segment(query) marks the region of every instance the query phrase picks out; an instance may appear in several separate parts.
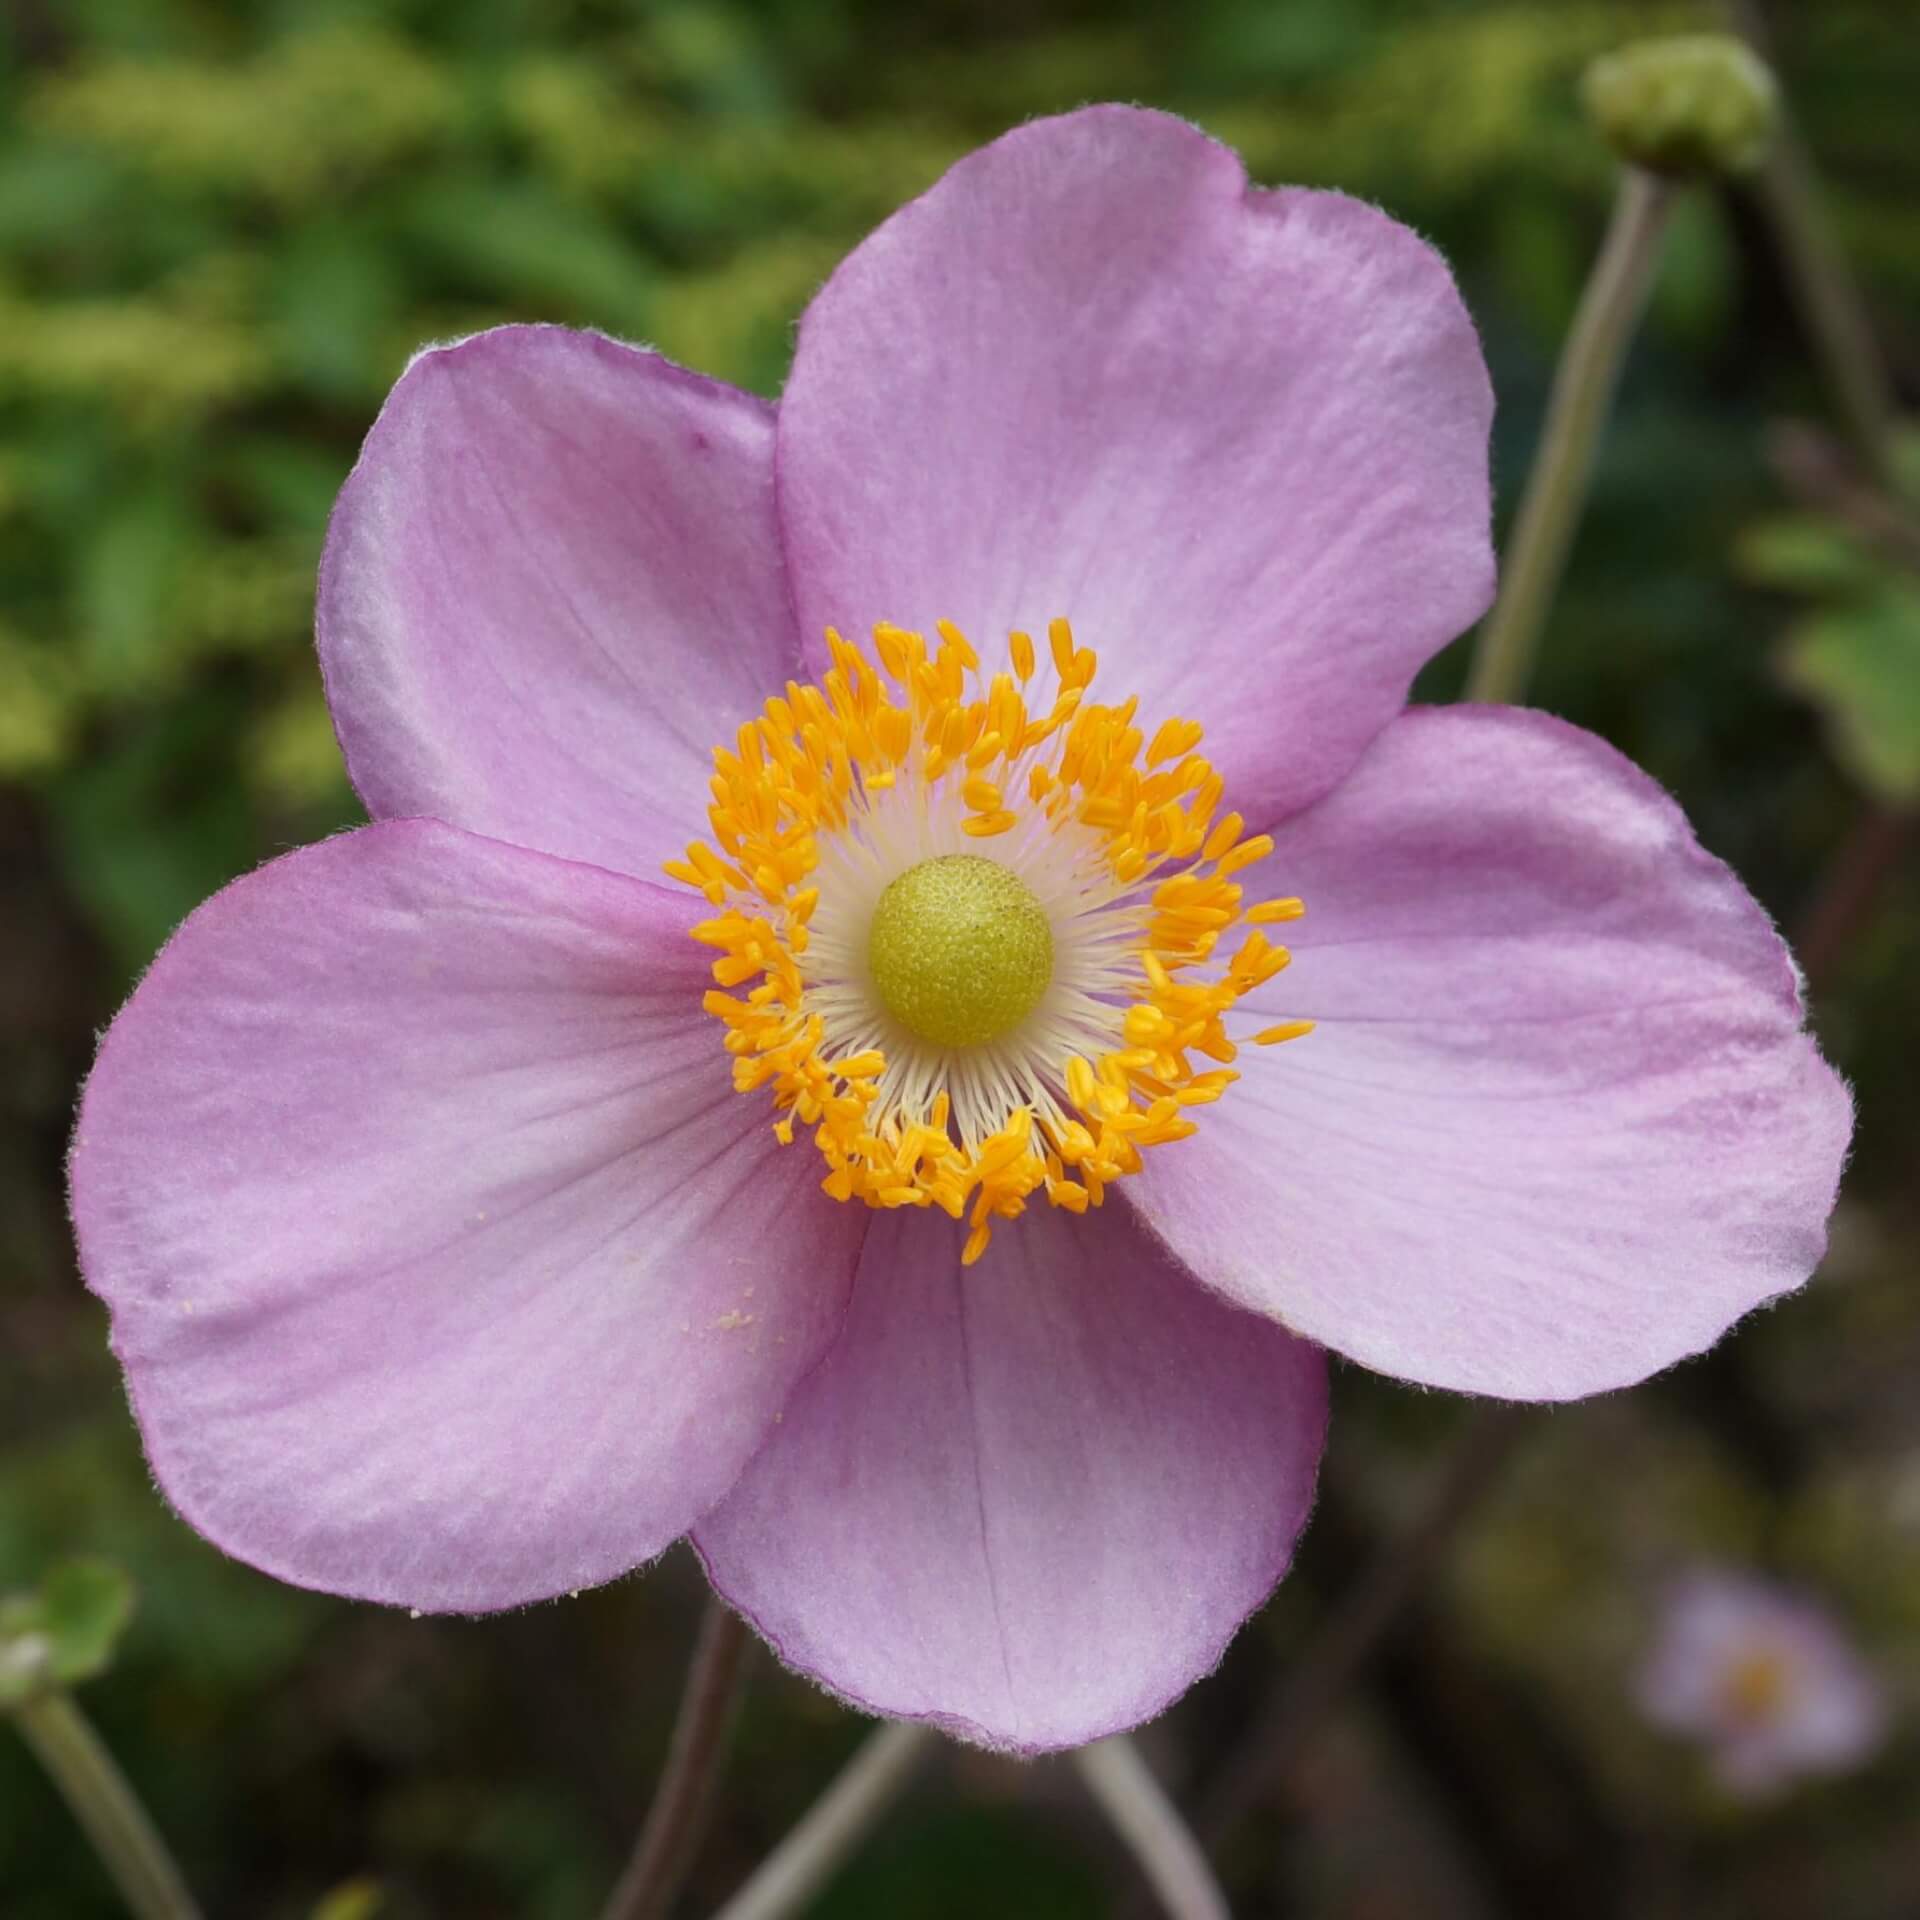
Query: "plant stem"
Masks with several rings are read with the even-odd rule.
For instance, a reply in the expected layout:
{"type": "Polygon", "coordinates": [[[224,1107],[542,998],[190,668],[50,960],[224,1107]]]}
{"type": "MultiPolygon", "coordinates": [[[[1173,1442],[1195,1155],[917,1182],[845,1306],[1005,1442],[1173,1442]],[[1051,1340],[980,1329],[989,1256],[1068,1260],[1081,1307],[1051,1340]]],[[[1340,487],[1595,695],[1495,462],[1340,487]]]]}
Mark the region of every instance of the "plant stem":
{"type": "Polygon", "coordinates": [[[1555,374],[1542,439],[1508,544],[1500,596],[1477,642],[1466,694],[1474,701],[1516,702],[1524,693],[1545,621],[1589,487],[1595,454],[1629,342],[1642,315],[1672,201],[1672,188],[1639,168],[1624,168],[1609,226],[1555,374]]]}
{"type": "Polygon", "coordinates": [[[710,1596],[690,1665],[662,1777],[633,1853],[605,1909],[604,1920],[658,1920],[668,1912],[683,1883],[705,1829],[744,1672],[744,1657],[750,1644],[747,1626],[729,1609],[710,1596]]]}
{"type": "Polygon", "coordinates": [[[1901,867],[1914,841],[1916,815],[1879,803],[1863,812],[1829,863],[1795,934],[1794,948],[1811,994],[1821,994],[1834,985],[1844,960],[1876,913],[1884,888],[1901,867]]]}
{"type": "Polygon", "coordinates": [[[870,1737],[829,1789],[719,1913],[714,1920],[777,1920],[800,1911],[900,1793],[935,1739],[930,1729],[916,1722],[892,1723],[870,1737]]]}
{"type": "MultiPolygon", "coordinates": [[[[1794,292],[1835,406],[1867,468],[1864,484],[1810,429],[1785,429],[1773,436],[1775,470],[1791,492],[1841,519],[1894,563],[1920,569],[1915,523],[1899,493],[1893,467],[1893,435],[1899,417],[1894,384],[1860,289],[1831,228],[1815,165],[1783,100],[1778,128],[1760,184],[1760,198],[1780,246],[1794,292]]],[[[1916,834],[1915,812],[1882,803],[1863,813],[1831,861],[1793,942],[1811,994],[1827,989],[1851,946],[1873,917],[1883,889],[1902,863],[1916,834]]],[[[1733,26],[1763,57],[1774,58],[1759,0],[1726,0],[1733,26]]]]}
{"type": "Polygon", "coordinates": [[[59,1789],[132,1912],[142,1920],[199,1920],[199,1911],[161,1837],[94,1728],[68,1693],[50,1688],[12,1710],[20,1730],[59,1789]]]}
{"type": "Polygon", "coordinates": [[[1132,1851],[1171,1920],[1229,1920],[1229,1908],[1202,1850],[1132,1741],[1120,1734],[1076,1750],[1072,1757],[1095,1798],[1132,1851]]]}
{"type": "Polygon", "coordinates": [[[1330,1621],[1290,1669],[1247,1736],[1223,1764],[1195,1827],[1212,1850],[1253,1810],[1295,1758],[1304,1739],[1360,1671],[1487,1492],[1497,1483],[1526,1424],[1523,1409],[1494,1403],[1476,1410],[1448,1458],[1436,1473],[1419,1516],[1406,1534],[1383,1549],[1333,1609],[1330,1621]]]}
{"type": "MultiPolygon", "coordinates": [[[[1780,247],[1793,293],[1836,408],[1863,459],[1882,484],[1892,482],[1891,439],[1897,412],[1892,378],[1878,344],[1860,289],[1834,236],[1812,159],[1783,100],[1776,132],[1757,184],[1759,199],[1780,247]]],[[[1755,0],[1727,0],[1734,28],[1764,57],[1771,58],[1764,18],[1755,0]]]]}

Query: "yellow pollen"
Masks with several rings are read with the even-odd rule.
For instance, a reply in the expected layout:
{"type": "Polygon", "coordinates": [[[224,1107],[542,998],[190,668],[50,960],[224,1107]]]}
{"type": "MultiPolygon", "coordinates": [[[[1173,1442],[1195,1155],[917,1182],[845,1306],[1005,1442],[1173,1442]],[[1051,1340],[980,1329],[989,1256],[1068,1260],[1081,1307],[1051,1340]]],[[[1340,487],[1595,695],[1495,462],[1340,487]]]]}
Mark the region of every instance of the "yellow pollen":
{"type": "Polygon", "coordinates": [[[968,1048],[991,1042],[1019,1025],[1040,1001],[1053,975],[1053,937],[1045,911],[1026,884],[1005,866],[978,855],[957,854],[925,860],[891,881],[880,896],[869,933],[868,962],[876,989],[888,1011],[917,1036],[943,1048],[968,1048]]]}
{"type": "Polygon", "coordinates": [[[1728,1717],[1745,1726],[1762,1725],[1774,1719],[1784,1705],[1790,1681],[1787,1660],[1774,1649],[1758,1648],[1743,1655],[1726,1671],[1720,1692],[1728,1717]]]}
{"type": "Polygon", "coordinates": [[[1091,700],[1097,658],[1055,619],[1044,656],[1026,633],[1011,634],[1004,664],[984,666],[958,628],[939,622],[935,640],[889,624],[874,629],[872,658],[829,629],[830,668],[816,687],[791,682],[714,754],[710,843],[695,843],[665,871],[707,897],[715,912],[692,930],[716,954],[704,1007],[723,1025],[737,1090],[769,1094],[780,1142],[807,1128],[825,1164],[824,1191],[874,1207],[935,1206],[966,1226],[963,1260],[980,1258],[997,1222],[1016,1218],[1036,1195],[1075,1214],[1100,1205],[1111,1182],[1140,1171],[1143,1152],[1194,1134],[1200,1111],[1230,1091],[1242,1042],[1271,1046],[1309,1033],[1305,1019],[1227,1031],[1239,1001],[1279,975],[1290,956],[1263,931],[1305,912],[1291,896],[1245,904],[1251,872],[1274,848],[1223,806],[1225,782],[1202,755],[1199,725],[1091,700]]]}

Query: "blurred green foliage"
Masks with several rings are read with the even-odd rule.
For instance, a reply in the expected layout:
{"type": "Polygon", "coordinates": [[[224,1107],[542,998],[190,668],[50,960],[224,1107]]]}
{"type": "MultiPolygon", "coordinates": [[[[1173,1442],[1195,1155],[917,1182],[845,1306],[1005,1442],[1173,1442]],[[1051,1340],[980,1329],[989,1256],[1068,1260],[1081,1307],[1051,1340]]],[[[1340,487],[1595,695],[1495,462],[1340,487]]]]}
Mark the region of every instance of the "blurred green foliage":
{"type": "MultiPolygon", "coordinates": [[[[1443,244],[1482,325],[1501,400],[1495,474],[1510,508],[1610,191],[1610,166],[1575,106],[1585,60],[1633,35],[1701,26],[1708,6],[1591,0],[1022,0],[671,0],[23,0],[0,17],[0,1204],[0,1589],[31,1587],[63,1555],[108,1551],[138,1579],[143,1606],[117,1667],[89,1698],[215,1913],[581,1916],[605,1890],[663,1748],[697,1584],[686,1565],[506,1621],[424,1623],[283,1588],[219,1557],[167,1514],[146,1479],[98,1314],[75,1283],[63,1224],[60,1155],[94,1032],[182,914],[248,865],[359,817],[331,737],[309,639],[314,568],[331,500],[386,389],[420,343],[514,318],[598,326],[771,394],[800,308],[842,251],[961,152],[1024,117],[1110,96],[1183,111],[1241,149],[1257,178],[1336,186],[1378,200],[1443,244]]],[[[1910,873],[1890,887],[1819,1002],[1823,1035],[1859,1085],[1863,1132],[1830,1276],[1720,1356],[1632,1399],[1565,1414],[1433,1601],[1421,1663],[1385,1672],[1283,1799],[1290,1842],[1229,1857],[1240,1912],[1885,1916],[1920,1910],[1920,1866],[1902,1816],[1920,1770],[1910,1739],[1873,1781],[1763,1828],[1740,1823],[1634,1723],[1623,1689],[1648,1573],[1701,1546],[1788,1563],[1845,1599],[1896,1674],[1920,1641],[1920,1424],[1913,1411],[1914,950],[1920,905],[1910,873]],[[1421,1719],[1456,1667],[1480,1707],[1516,1692],[1519,1705],[1435,1760],[1421,1719]],[[1567,1819],[1565,1887],[1517,1880],[1553,1803],[1567,1819]],[[1622,1903],[1622,1834],[1648,1835],[1622,1903]]],[[[1786,920],[1802,913],[1864,804],[1857,783],[1910,801],[1919,772],[1914,581],[1825,520],[1787,520],[1760,451],[1770,421],[1821,407],[1772,251],[1750,208],[1698,197],[1682,206],[1548,646],[1537,698],[1613,739],[1680,794],[1701,832],[1786,920]],[[1774,663],[1834,717],[1836,749],[1774,663]]],[[[840,1915],[1076,1915],[1100,1910],[1126,1876],[1056,1771],[961,1758],[947,1792],[913,1806],[820,1909],[840,1915]]],[[[1920,348],[1916,36],[1876,0],[1795,10],[1783,53],[1789,91],[1836,186],[1835,214],[1911,394],[1920,348]]],[[[1202,1776],[1348,1571],[1347,1548],[1393,1526],[1451,1416],[1441,1403],[1344,1380],[1335,1481],[1296,1578],[1158,1737],[1170,1772],[1202,1776]]],[[[803,1807],[858,1734],[847,1714],[762,1666],[694,1906],[710,1905],[803,1807]]],[[[114,1905],[25,1755],[0,1741],[0,1908],[13,1920],[90,1920],[114,1905]]],[[[1444,660],[1422,690],[1449,698],[1461,666],[1444,660]]]]}
{"type": "Polygon", "coordinates": [[[1837,756],[1861,785],[1898,809],[1920,800],[1920,433],[1900,438],[1894,462],[1899,492],[1885,503],[1866,490],[1841,506],[1772,515],[1747,529],[1735,551],[1736,564],[1747,579],[1804,602],[1808,610],[1791,624],[1783,643],[1782,668],[1787,680],[1827,713],[1837,756]]]}
{"type": "Polygon", "coordinates": [[[0,1709],[16,1707],[44,1688],[67,1688],[105,1671],[134,1611],[133,1586],[118,1568],[100,1559],[83,1558],[55,1562],[31,1591],[0,1596],[0,1709]]]}
{"type": "MultiPolygon", "coordinates": [[[[1243,150],[1258,177],[1334,182],[1434,222],[1502,191],[1493,271],[1543,342],[1566,317],[1585,246],[1562,212],[1603,192],[1607,166],[1567,103],[1581,62],[1616,39],[1629,17],[1610,5],[1419,10],[1303,3],[1228,7],[1176,24],[1146,12],[966,32],[960,18],[915,25],[854,6],[581,8],[289,6],[215,25],[190,8],[78,9],[16,39],[9,91],[15,132],[0,151],[0,695],[0,771],[48,794],[97,921],[127,967],[137,966],[243,847],[246,822],[218,803],[183,806],[161,786],[181,772],[297,839],[351,814],[303,634],[323,520],[361,432],[406,357],[424,340],[527,316],[600,326],[762,391],[778,388],[795,313],[845,248],[972,144],[1021,116],[1096,96],[1151,97],[1192,112],[1243,150]],[[236,705],[213,740],[192,715],[217,681],[236,705]],[[1433,112],[1433,74],[1451,79],[1446,111],[1433,112]]],[[[1712,265],[1671,289],[1676,309],[1712,308],[1712,265]]],[[[1633,25],[1674,25],[1687,8],[1631,8],[1633,25]]]]}

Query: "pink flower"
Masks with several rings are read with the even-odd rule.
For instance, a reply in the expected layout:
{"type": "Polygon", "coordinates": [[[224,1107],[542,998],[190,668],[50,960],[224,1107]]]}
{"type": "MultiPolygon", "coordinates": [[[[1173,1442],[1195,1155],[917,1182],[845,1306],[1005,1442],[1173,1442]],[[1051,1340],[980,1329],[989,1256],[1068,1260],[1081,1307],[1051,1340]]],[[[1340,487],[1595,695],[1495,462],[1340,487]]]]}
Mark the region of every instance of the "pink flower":
{"type": "Polygon", "coordinates": [[[1022,128],[973,156],[856,250],[811,305],[779,410],[597,335],[511,327],[421,354],[398,383],[339,502],[321,575],[318,642],[344,753],[376,824],[273,862],[190,917],[110,1030],[84,1097],[71,1178],[85,1272],[108,1303],[155,1476],[184,1516],[226,1549],[287,1580],[423,1609],[500,1609],[620,1575],[689,1532],[716,1587],[796,1666],[855,1703],[1023,1751],[1082,1742],[1150,1716],[1202,1674],[1283,1573],[1309,1508],[1327,1411],[1322,1346],[1415,1382],[1513,1398],[1566,1399],[1625,1384],[1694,1352],[1815,1267],[1851,1123],[1847,1095],[1804,1034],[1793,966],[1764,915],[1655,786],[1601,742],[1536,712],[1403,709],[1410,677],[1489,601],[1488,381],[1472,326],[1437,255],[1374,208],[1327,192],[1251,192],[1233,155],[1170,117],[1105,107],[1022,128]],[[1306,899],[1292,966],[1269,940],[1306,899]]]}
{"type": "Polygon", "coordinates": [[[1802,1777],[1846,1772],[1871,1756],[1885,1736],[1885,1697],[1835,1620],[1811,1599],[1753,1577],[1708,1567],[1675,1582],[1665,1599],[1658,1637],[1638,1678],[1637,1692],[1642,1711],[1660,1729],[1692,1737],[1710,1749],[1717,1777],[1728,1790],[1743,1798],[1766,1798],[1802,1777]]]}

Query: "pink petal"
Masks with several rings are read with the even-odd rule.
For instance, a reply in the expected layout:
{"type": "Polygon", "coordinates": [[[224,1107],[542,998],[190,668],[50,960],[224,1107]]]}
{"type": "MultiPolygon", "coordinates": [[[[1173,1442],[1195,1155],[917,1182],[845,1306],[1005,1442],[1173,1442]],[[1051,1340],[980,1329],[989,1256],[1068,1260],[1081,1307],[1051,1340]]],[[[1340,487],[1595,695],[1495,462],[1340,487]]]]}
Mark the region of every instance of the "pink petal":
{"type": "Polygon", "coordinates": [[[1183,1145],[1155,1154],[1127,1191],[1180,1257],[1226,1294],[1369,1366],[1420,1382],[1523,1399],[1565,1399],[1628,1383],[1706,1347],[1752,1307],[1804,1282],[1819,1260],[1851,1125],[1849,1096],[1806,1035],[1791,962],[1765,915],[1726,867],[1703,852],[1668,796],[1603,742],[1544,715],[1491,707],[1410,711],[1383,734],[1349,779],[1313,811],[1285,825],[1263,873],[1309,906],[1289,935],[1297,961],[1262,990],[1249,1029],[1299,1014],[1322,1024],[1274,1052],[1243,1051],[1242,1076],[1183,1145]]]}
{"type": "Polygon", "coordinates": [[[381,824],[292,854],[235,883],[188,919],[109,1031],[86,1091],[71,1164],[74,1209],[88,1282],[107,1301],[155,1476],[184,1517],[226,1550],[289,1581],[426,1609],[494,1609],[607,1579],[658,1553],[724,1492],[840,1319],[856,1256],[861,1216],[818,1195],[814,1156],[775,1149],[763,1101],[733,1094],[683,900],[666,890],[486,841],[431,821],[381,824]]]}
{"type": "Polygon", "coordinates": [[[548,327],[506,327],[417,355],[390,396],[335,507],[321,573],[317,633],[333,714],[356,786],[375,817],[429,815],[522,845],[650,877],[693,836],[703,837],[711,752],[793,672],[797,654],[772,505],[772,412],[763,402],[599,335],[548,327]]]}
{"type": "Polygon", "coordinates": [[[832,622],[852,634],[883,618],[922,628],[945,616],[986,642],[1062,615],[1101,656],[1106,699],[1139,693],[1148,728],[1176,711],[1200,720],[1239,810],[1264,823],[1324,793],[1401,704],[1414,671],[1482,612],[1492,592],[1487,447],[1492,395],[1474,331],[1443,262],[1419,237],[1370,206],[1332,193],[1250,190],[1237,157],[1176,118],[1104,106],[1023,127],[968,158],[852,253],[808,310],[779,423],[781,509],[803,640],[832,622]]]}
{"type": "Polygon", "coordinates": [[[842,1338],[789,1405],[760,1456],[694,1537],[716,1587],[797,1667],[868,1711],[933,1721],[963,1738],[1028,1752],[1074,1745],[1151,1717],[1214,1665],[1232,1634],[1282,1576],[1309,1508],[1326,1419],[1325,1365],[1317,1351],[1197,1288],[1114,1207],[1078,1219],[1042,1206],[999,1228],[985,1260],[962,1271],[959,1233],[942,1216],[889,1211],[874,1218],[842,1338]]]}

